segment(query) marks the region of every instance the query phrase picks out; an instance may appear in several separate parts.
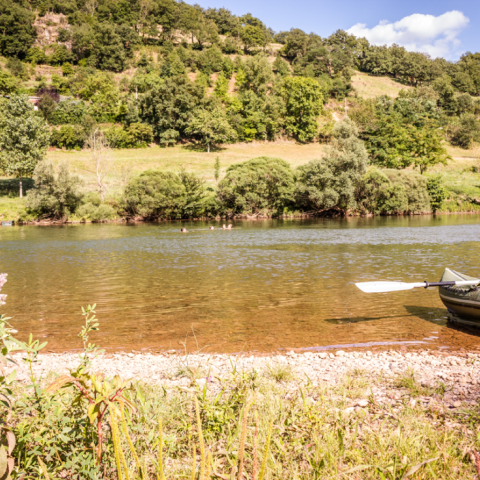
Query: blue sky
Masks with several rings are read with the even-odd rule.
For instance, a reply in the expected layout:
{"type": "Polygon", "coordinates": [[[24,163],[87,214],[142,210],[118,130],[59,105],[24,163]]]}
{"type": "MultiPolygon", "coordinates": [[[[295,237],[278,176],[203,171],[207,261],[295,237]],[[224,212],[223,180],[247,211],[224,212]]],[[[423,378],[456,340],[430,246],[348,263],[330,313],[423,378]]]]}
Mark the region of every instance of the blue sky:
{"type": "Polygon", "coordinates": [[[411,0],[395,1],[366,0],[362,1],[342,0],[323,2],[312,0],[199,0],[201,7],[224,7],[239,15],[249,12],[258,17],[276,31],[285,30],[296,27],[325,36],[340,28],[364,35],[373,43],[396,43],[404,45],[408,50],[427,51],[432,57],[442,56],[450,60],[455,60],[465,51],[480,51],[480,0],[435,1],[431,0],[415,1],[411,0]]]}

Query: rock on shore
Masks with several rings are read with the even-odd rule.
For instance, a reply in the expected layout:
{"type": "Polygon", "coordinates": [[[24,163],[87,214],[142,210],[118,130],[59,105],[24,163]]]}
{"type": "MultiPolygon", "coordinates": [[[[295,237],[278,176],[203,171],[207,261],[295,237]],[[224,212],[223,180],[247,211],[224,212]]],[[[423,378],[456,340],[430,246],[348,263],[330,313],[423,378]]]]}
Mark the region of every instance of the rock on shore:
{"type": "MultiPolygon", "coordinates": [[[[299,384],[308,382],[314,385],[325,384],[336,385],[347,373],[360,374],[377,381],[371,391],[377,402],[394,404],[406,400],[407,392],[401,392],[394,380],[413,371],[417,383],[424,387],[436,387],[443,386],[441,395],[437,392],[435,400],[440,402],[444,407],[457,408],[463,404],[476,404],[478,399],[477,383],[480,378],[480,354],[468,353],[454,355],[427,351],[402,353],[397,351],[373,352],[347,352],[339,350],[333,353],[304,353],[288,352],[284,355],[258,356],[215,354],[202,354],[180,355],[168,353],[158,355],[146,353],[139,354],[127,353],[103,354],[93,360],[92,370],[104,373],[108,378],[118,374],[123,378],[161,385],[166,389],[191,387],[193,383],[202,386],[207,382],[210,390],[217,390],[221,381],[229,378],[234,370],[259,375],[271,375],[275,371],[290,371],[291,379],[285,378],[285,388],[298,388],[299,384]]],[[[36,376],[43,377],[68,373],[70,369],[75,369],[80,360],[77,353],[41,354],[33,368],[36,376]]],[[[28,371],[20,353],[13,356],[17,363],[17,379],[28,383],[28,371]]],[[[410,401],[428,404],[433,401],[433,394],[429,397],[419,397],[410,401]]]]}

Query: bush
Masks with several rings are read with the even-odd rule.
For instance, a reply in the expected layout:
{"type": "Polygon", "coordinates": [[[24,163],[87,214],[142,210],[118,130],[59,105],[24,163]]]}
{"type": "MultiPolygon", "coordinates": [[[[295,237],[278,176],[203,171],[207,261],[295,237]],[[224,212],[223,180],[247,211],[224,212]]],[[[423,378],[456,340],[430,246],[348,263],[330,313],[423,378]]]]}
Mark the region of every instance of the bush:
{"type": "Polygon", "coordinates": [[[293,202],[293,195],[295,186],[294,175],[289,164],[280,158],[259,157],[245,162],[232,165],[228,168],[225,178],[220,183],[218,189],[218,198],[223,209],[230,215],[239,214],[250,214],[267,213],[282,214],[293,202]]]}
{"type": "Polygon", "coordinates": [[[44,51],[39,47],[33,47],[28,50],[26,58],[27,61],[30,62],[37,64],[45,64],[47,60],[47,58],[44,51]]]}
{"type": "Polygon", "coordinates": [[[459,123],[453,127],[450,140],[453,145],[461,147],[467,149],[471,146],[474,141],[480,141],[480,122],[476,118],[474,114],[468,113],[460,116],[459,123]]]}
{"type": "Polygon", "coordinates": [[[144,147],[153,142],[153,131],[151,126],[146,124],[140,123],[131,123],[127,129],[129,134],[133,140],[136,145],[144,147]]]}
{"type": "Polygon", "coordinates": [[[50,121],[50,123],[54,125],[71,124],[80,124],[83,118],[87,113],[87,108],[85,102],[81,101],[73,101],[71,102],[60,102],[57,106],[56,110],[52,114],[50,121]]]}
{"type": "Polygon", "coordinates": [[[117,217],[116,211],[114,210],[112,206],[105,204],[96,205],[96,204],[89,202],[78,208],[77,213],[76,211],[77,216],[84,220],[89,220],[93,222],[101,222],[113,219],[117,217]]]}
{"type": "Polygon", "coordinates": [[[448,196],[448,192],[444,186],[442,178],[439,174],[431,177],[427,181],[427,189],[430,200],[431,209],[434,213],[441,208],[442,205],[448,196]]]}
{"type": "Polygon", "coordinates": [[[336,124],[333,131],[332,147],[327,150],[327,155],[319,160],[313,160],[298,168],[296,191],[295,195],[299,206],[305,210],[319,212],[334,209],[344,214],[347,210],[356,206],[355,195],[355,190],[365,172],[368,159],[367,153],[363,143],[358,137],[358,130],[354,123],[348,118],[336,124]]]}
{"type": "Polygon", "coordinates": [[[0,71],[0,94],[5,95],[12,94],[17,91],[18,81],[14,76],[9,73],[4,71],[0,71]]]}
{"type": "Polygon", "coordinates": [[[29,76],[28,67],[17,58],[10,57],[6,63],[6,67],[14,76],[19,78],[23,80],[28,80],[29,76]]]}
{"type": "Polygon", "coordinates": [[[402,171],[391,169],[383,170],[393,185],[397,185],[404,188],[407,199],[407,206],[403,213],[409,214],[418,213],[422,213],[431,211],[430,199],[427,188],[427,178],[419,173],[412,171],[402,171]]]}
{"type": "Polygon", "coordinates": [[[113,126],[104,132],[106,138],[111,148],[131,148],[135,146],[134,139],[129,135],[128,131],[121,127],[115,127],[113,126]]]}
{"type": "Polygon", "coordinates": [[[70,174],[68,164],[64,163],[60,164],[57,172],[51,162],[43,161],[36,166],[33,177],[34,181],[34,187],[27,193],[26,200],[26,206],[28,211],[35,214],[39,217],[48,218],[62,219],[75,212],[81,202],[83,195],[79,189],[82,182],[78,176],[70,174]]]}
{"type": "Polygon", "coordinates": [[[409,214],[429,212],[431,208],[429,192],[426,178],[416,172],[410,171],[401,171],[390,169],[381,170],[373,167],[364,175],[357,191],[357,196],[359,211],[363,213],[371,213],[383,215],[400,214],[409,214]]]}
{"type": "Polygon", "coordinates": [[[83,147],[86,140],[86,134],[84,129],[79,125],[62,125],[60,129],[52,129],[51,135],[50,144],[58,148],[65,148],[68,150],[75,149],[79,150],[83,147]]]}
{"type": "Polygon", "coordinates": [[[162,218],[177,219],[181,218],[185,204],[185,188],[180,179],[175,173],[169,172],[163,172],[152,170],[147,170],[137,177],[133,178],[126,187],[124,197],[124,211],[127,216],[138,216],[148,219],[162,218]]]}
{"type": "Polygon", "coordinates": [[[215,197],[207,194],[204,182],[194,174],[183,171],[178,175],[171,172],[162,172],[149,169],[130,181],[125,190],[123,205],[124,212],[128,216],[140,216],[147,219],[165,218],[166,219],[197,218],[205,216],[215,216],[218,211],[218,203],[215,197]]]}
{"type": "Polygon", "coordinates": [[[143,148],[148,146],[153,140],[153,133],[152,128],[148,125],[140,123],[132,123],[126,128],[112,127],[104,132],[109,144],[113,148],[143,148]]]}
{"type": "Polygon", "coordinates": [[[383,215],[403,213],[407,208],[408,202],[405,190],[402,186],[394,185],[383,171],[373,167],[364,175],[357,192],[358,210],[363,213],[370,213],[383,215]]]}

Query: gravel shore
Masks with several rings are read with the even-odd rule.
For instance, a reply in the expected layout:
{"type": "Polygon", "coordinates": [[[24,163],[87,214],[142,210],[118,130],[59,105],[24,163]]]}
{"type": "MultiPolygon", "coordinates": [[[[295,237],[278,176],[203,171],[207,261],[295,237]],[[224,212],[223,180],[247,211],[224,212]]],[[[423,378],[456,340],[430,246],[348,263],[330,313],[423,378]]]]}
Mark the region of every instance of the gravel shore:
{"type": "MultiPolygon", "coordinates": [[[[128,353],[122,354],[103,354],[93,360],[92,369],[109,377],[118,375],[123,378],[160,385],[167,390],[175,388],[191,388],[198,384],[201,388],[208,382],[208,388],[213,392],[220,389],[220,383],[231,375],[234,370],[257,375],[271,375],[275,371],[290,371],[290,378],[285,380],[285,389],[298,389],[299,385],[310,383],[314,385],[327,384],[334,385],[348,374],[363,375],[373,380],[370,395],[379,403],[389,403],[393,405],[407,402],[420,402],[426,405],[435,404],[445,409],[477,404],[479,395],[480,355],[475,353],[447,354],[443,352],[422,351],[405,353],[396,351],[372,352],[347,352],[340,350],[333,353],[304,353],[288,352],[284,355],[266,356],[257,356],[214,354],[202,354],[180,355],[172,352],[161,355],[128,353]],[[407,390],[398,387],[398,378],[412,373],[419,386],[436,389],[431,395],[411,398],[407,390]]],[[[65,374],[78,365],[79,355],[72,353],[40,354],[33,368],[36,375],[43,378],[57,374],[65,374]]],[[[28,382],[28,372],[26,366],[21,360],[22,354],[16,354],[17,365],[17,379],[28,382]]]]}

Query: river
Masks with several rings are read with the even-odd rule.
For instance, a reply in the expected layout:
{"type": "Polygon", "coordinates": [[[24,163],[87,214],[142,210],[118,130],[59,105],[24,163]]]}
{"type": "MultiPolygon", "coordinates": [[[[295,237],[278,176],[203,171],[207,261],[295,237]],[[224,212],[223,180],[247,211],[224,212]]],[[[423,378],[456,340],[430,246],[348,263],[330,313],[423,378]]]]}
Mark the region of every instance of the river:
{"type": "Polygon", "coordinates": [[[447,326],[446,313],[435,288],[385,294],[364,294],[354,286],[354,282],[372,280],[437,281],[446,266],[471,275],[479,274],[480,215],[431,216],[290,220],[235,221],[232,231],[218,229],[219,222],[174,222],[135,224],[101,224],[50,226],[20,226],[0,228],[0,271],[10,274],[2,293],[8,294],[7,303],[1,308],[24,339],[30,331],[37,338],[48,341],[47,350],[62,351],[81,347],[78,333],[83,323],[80,306],[95,303],[101,330],[90,338],[107,349],[143,351],[178,350],[220,352],[256,351],[269,352],[290,348],[321,349],[339,345],[409,345],[451,349],[480,347],[480,330],[447,326]],[[180,234],[180,227],[186,227],[190,233],[180,234]]]}

